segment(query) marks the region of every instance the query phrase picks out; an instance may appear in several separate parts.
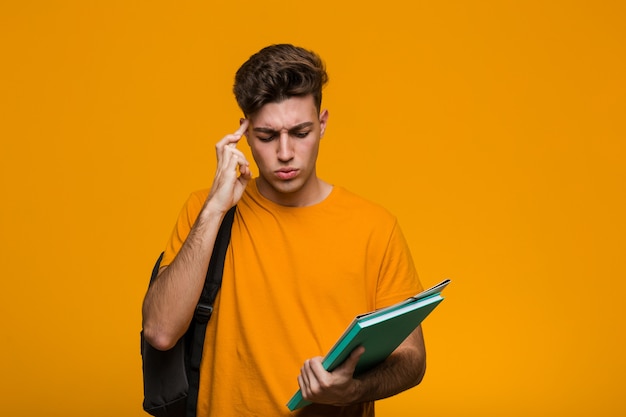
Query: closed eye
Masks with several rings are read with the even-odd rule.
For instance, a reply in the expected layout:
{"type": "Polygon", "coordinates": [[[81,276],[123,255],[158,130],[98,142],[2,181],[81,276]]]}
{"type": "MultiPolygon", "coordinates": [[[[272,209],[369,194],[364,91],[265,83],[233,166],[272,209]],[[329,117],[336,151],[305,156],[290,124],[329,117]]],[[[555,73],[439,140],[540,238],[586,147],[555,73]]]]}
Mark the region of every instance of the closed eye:
{"type": "MultiPolygon", "coordinates": [[[[304,122],[292,127],[288,130],[289,135],[298,139],[304,139],[312,132],[314,124],[311,122],[304,122]]],[[[256,127],[252,129],[256,134],[258,140],[265,143],[270,142],[278,137],[281,134],[277,131],[267,127],[256,127]]]]}

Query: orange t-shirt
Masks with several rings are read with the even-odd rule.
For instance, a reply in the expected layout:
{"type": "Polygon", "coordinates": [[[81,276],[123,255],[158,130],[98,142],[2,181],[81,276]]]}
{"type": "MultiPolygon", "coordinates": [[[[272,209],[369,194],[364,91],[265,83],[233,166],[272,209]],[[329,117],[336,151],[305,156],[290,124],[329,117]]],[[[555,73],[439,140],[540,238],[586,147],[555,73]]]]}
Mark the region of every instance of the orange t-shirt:
{"type": "MultiPolygon", "coordinates": [[[[416,294],[422,289],[408,247],[394,216],[381,207],[336,186],[323,202],[309,207],[286,207],[275,204],[259,194],[255,182],[251,181],[238,205],[233,224],[230,245],[227,251],[222,284],[206,334],[201,371],[198,417],[229,416],[373,416],[373,403],[359,404],[349,410],[314,404],[292,414],[285,405],[298,388],[297,377],[305,359],[325,355],[353,318],[358,314],[384,307],[416,294]]],[[[187,236],[208,195],[208,190],[192,193],[181,214],[165,252],[162,265],[170,264],[187,236]]]]}

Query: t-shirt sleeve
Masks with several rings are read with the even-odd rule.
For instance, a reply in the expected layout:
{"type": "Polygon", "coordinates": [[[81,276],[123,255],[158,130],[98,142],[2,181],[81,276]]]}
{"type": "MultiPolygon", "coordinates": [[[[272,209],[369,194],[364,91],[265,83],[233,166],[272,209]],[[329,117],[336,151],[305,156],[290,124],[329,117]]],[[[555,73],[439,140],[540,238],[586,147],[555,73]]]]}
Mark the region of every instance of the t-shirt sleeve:
{"type": "Polygon", "coordinates": [[[376,308],[382,308],[393,304],[421,292],[423,288],[418,276],[409,247],[397,221],[396,220],[391,231],[381,266],[377,288],[376,301],[376,308]]]}
{"type": "Polygon", "coordinates": [[[202,208],[207,195],[208,195],[208,190],[193,192],[188,198],[180,212],[175,226],[166,245],[163,258],[161,262],[161,266],[166,266],[170,264],[180,250],[196,220],[202,208]]]}

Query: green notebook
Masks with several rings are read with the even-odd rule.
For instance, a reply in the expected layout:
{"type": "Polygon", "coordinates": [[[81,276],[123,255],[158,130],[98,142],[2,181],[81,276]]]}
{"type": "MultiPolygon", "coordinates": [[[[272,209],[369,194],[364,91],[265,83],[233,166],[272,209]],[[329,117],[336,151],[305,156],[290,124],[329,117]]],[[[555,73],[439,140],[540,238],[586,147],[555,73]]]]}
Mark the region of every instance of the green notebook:
{"type": "MultiPolygon", "coordinates": [[[[451,282],[447,279],[417,295],[392,306],[357,316],[324,358],[322,364],[326,370],[331,371],[341,364],[355,348],[362,345],[366,348],[359,361],[355,370],[355,375],[365,371],[385,360],[434,309],[443,299],[439,293],[451,282]]],[[[286,406],[292,411],[305,406],[311,403],[302,398],[301,390],[298,390],[286,406]]]]}

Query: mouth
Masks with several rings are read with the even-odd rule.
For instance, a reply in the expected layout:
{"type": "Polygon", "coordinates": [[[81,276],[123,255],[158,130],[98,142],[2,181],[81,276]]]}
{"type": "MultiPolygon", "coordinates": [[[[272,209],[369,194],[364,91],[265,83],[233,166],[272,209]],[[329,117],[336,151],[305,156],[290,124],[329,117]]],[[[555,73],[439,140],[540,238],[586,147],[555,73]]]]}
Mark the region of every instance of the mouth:
{"type": "Polygon", "coordinates": [[[276,177],[282,180],[289,180],[295,178],[298,174],[298,169],[294,168],[282,168],[280,169],[275,171],[275,173],[276,177]]]}

